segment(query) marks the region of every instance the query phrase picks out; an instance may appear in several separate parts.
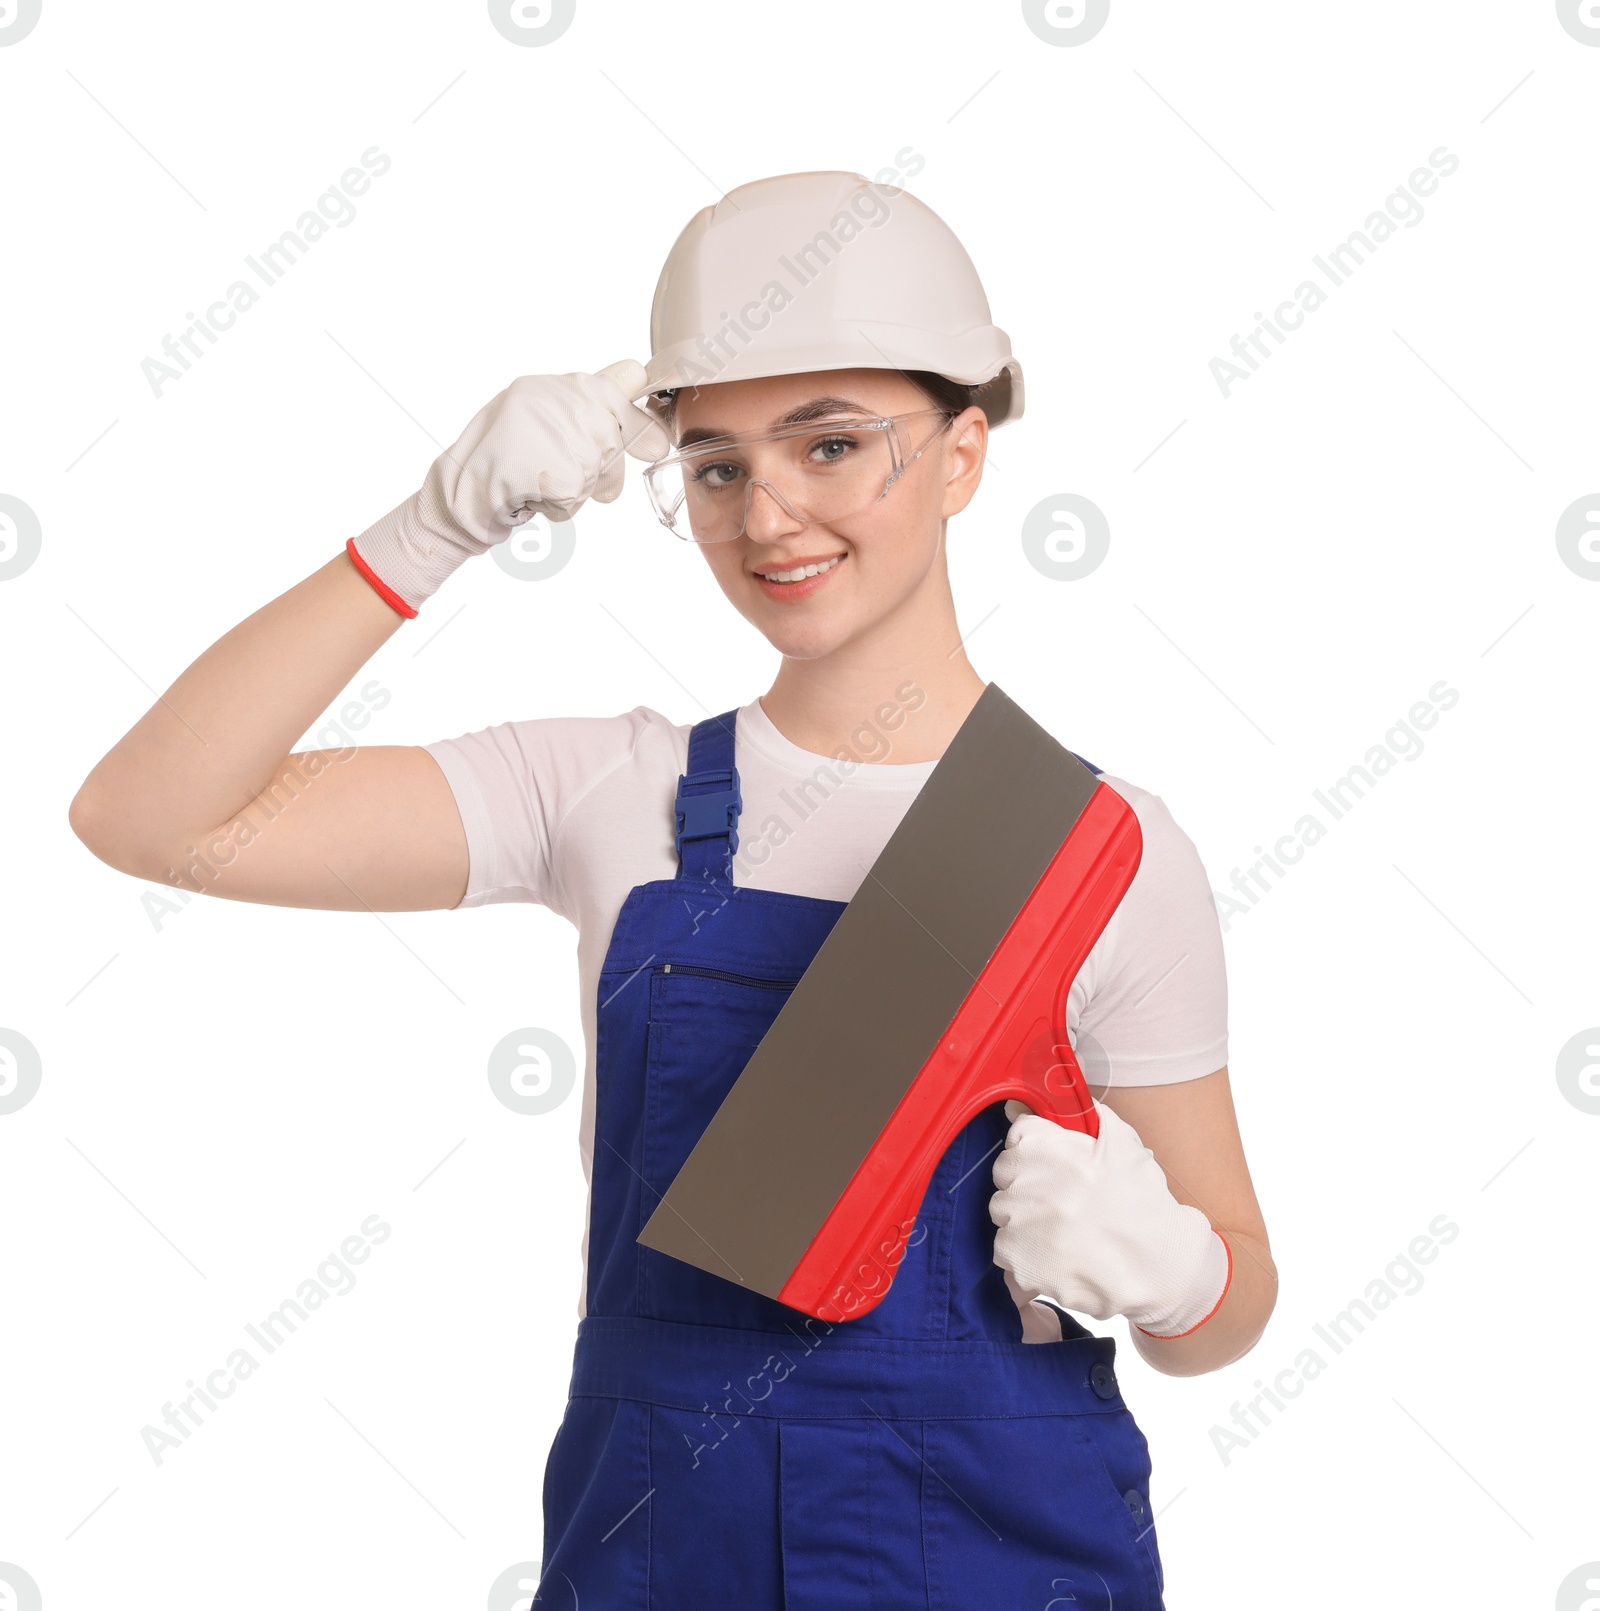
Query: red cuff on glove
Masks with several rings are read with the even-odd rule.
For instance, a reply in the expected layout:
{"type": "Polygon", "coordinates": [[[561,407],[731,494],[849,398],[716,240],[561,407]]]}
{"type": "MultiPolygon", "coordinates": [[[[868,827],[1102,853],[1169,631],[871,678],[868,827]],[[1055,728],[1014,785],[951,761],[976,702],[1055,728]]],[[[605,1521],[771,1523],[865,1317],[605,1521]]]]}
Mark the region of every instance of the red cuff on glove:
{"type": "Polygon", "coordinates": [[[346,549],[354,566],[383,600],[404,617],[415,618],[419,612],[408,604],[371,569],[355,547],[355,538],[347,539],[346,549]]]}
{"type": "Polygon", "coordinates": [[[1233,1264],[1231,1247],[1223,1236],[1213,1228],[1213,1234],[1217,1235],[1222,1242],[1227,1256],[1227,1271],[1223,1288],[1216,1302],[1205,1316],[1184,1331],[1176,1334],[1160,1334],[1149,1331],[1144,1327],[1135,1325],[1135,1329],[1158,1340],[1172,1340],[1192,1334],[1216,1314],[1230,1288],[1233,1264]]]}

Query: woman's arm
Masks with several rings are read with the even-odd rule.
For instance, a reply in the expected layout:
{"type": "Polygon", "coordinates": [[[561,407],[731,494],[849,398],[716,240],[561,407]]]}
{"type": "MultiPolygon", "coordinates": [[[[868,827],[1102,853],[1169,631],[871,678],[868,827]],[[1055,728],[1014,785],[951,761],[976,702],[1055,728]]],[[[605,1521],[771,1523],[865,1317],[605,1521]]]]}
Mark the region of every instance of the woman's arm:
{"type": "Polygon", "coordinates": [[[100,859],[130,874],[232,899],[291,906],[383,911],[453,907],[466,889],[469,852],[452,791],[437,763],[420,747],[377,746],[290,754],[289,749],[394,631],[418,610],[460,564],[503,540],[532,513],[567,520],[590,496],[607,503],[622,491],[626,454],[652,460],[671,446],[665,429],[628,399],[644,387],[645,370],[625,361],[598,373],[521,377],[477,413],[455,445],[435,460],[421,489],[353,540],[366,576],[345,552],[238,625],[202,655],[91,772],[71,804],[69,821],[80,838],[100,859]]]}
{"type": "Polygon", "coordinates": [[[1231,1096],[1227,1067],[1205,1077],[1162,1085],[1113,1087],[1098,1098],[1132,1126],[1164,1172],[1170,1192],[1180,1202],[1200,1209],[1229,1246],[1232,1273],[1222,1304],[1189,1336],[1157,1338],[1132,1325],[1128,1332],[1139,1354],[1155,1368],[1169,1375],[1195,1375],[1221,1368],[1249,1351],[1261,1335],[1275,1305],[1278,1281],[1265,1226],[1248,1170],[1231,1096]]]}
{"type": "Polygon", "coordinates": [[[405,620],[374,591],[344,552],[234,627],[200,656],[92,770],[69,807],[71,827],[97,857],[125,873],[227,898],[289,906],[389,911],[452,907],[467,885],[467,848],[451,790],[436,762],[421,747],[373,747],[290,753],[290,748],[405,620]]]}

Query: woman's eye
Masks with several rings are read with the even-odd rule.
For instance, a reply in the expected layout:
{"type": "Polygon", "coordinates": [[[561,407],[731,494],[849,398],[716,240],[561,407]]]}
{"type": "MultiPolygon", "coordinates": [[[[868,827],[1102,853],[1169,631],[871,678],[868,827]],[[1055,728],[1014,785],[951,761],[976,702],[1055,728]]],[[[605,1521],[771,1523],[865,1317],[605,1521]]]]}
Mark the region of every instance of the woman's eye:
{"type": "Polygon", "coordinates": [[[855,448],[854,439],[847,437],[831,437],[823,439],[814,445],[813,454],[823,463],[837,462],[855,448]]]}
{"type": "Polygon", "coordinates": [[[693,472],[693,479],[699,484],[714,489],[727,486],[739,472],[737,466],[724,462],[703,464],[693,472]]]}

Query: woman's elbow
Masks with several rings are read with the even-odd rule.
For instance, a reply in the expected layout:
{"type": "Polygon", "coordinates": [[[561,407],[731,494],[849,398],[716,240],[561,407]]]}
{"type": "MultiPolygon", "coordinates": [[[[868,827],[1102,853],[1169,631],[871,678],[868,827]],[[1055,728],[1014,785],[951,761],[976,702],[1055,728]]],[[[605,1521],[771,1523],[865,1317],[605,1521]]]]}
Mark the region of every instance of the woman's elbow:
{"type": "Polygon", "coordinates": [[[68,806],[68,823],[75,835],[96,858],[118,871],[137,877],[160,877],[159,872],[152,873],[151,867],[161,860],[131,827],[124,809],[120,811],[114,797],[96,785],[92,777],[79,788],[68,806]]]}

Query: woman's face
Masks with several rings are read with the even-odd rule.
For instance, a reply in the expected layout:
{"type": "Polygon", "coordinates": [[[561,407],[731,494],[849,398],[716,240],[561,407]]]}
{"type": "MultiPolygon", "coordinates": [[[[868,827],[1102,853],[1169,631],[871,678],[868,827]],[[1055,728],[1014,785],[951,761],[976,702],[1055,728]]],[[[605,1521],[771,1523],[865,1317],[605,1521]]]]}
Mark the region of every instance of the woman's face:
{"type": "MultiPolygon", "coordinates": [[[[858,514],[827,524],[797,520],[760,486],[752,488],[743,536],[699,546],[729,602],[785,656],[809,660],[829,654],[897,614],[948,599],[941,524],[968,504],[981,477],[988,422],[981,409],[972,406],[941,431],[937,412],[900,422],[899,433],[909,467],[885,497],[858,514]],[[831,568],[803,582],[778,583],[763,576],[832,561],[831,568]],[[922,456],[911,463],[911,455],[926,442],[922,456]]],[[[845,369],[704,385],[679,392],[674,423],[679,441],[690,431],[733,435],[776,428],[796,409],[828,399],[838,404],[827,415],[875,418],[934,408],[930,396],[895,370],[845,369]]]]}

